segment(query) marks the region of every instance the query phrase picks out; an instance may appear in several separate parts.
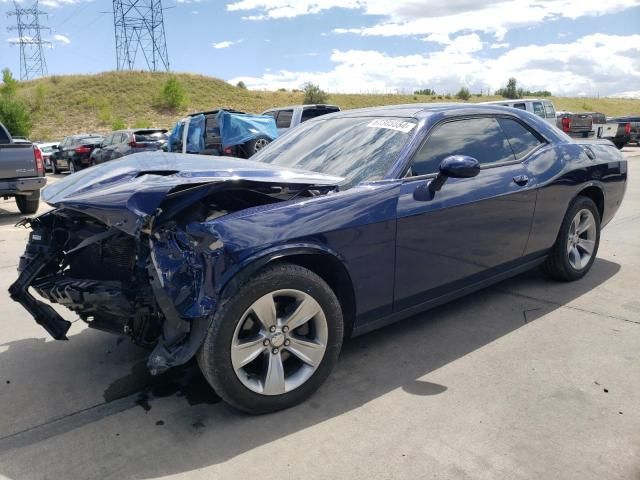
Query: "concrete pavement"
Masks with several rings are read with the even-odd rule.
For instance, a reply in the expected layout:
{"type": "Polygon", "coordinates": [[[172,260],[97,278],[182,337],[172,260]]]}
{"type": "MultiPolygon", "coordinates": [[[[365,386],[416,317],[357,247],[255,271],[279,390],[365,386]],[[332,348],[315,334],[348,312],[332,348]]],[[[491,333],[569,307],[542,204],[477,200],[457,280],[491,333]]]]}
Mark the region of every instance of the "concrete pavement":
{"type": "Polygon", "coordinates": [[[598,260],[587,277],[570,285],[551,282],[534,271],[422,315],[348,342],[334,373],[317,394],[301,406],[280,413],[257,417],[241,415],[219,401],[193,366],[153,380],[144,371],[146,352],[115,336],[87,329],[79,322],[73,323],[69,342],[55,342],[4,292],[15,276],[15,267],[28,233],[12,226],[20,217],[11,201],[0,201],[0,389],[0,476],[12,479],[163,478],[406,478],[639,479],[640,475],[640,303],[640,173],[640,148],[628,147],[630,178],[625,201],[616,218],[603,232],[598,260]]]}

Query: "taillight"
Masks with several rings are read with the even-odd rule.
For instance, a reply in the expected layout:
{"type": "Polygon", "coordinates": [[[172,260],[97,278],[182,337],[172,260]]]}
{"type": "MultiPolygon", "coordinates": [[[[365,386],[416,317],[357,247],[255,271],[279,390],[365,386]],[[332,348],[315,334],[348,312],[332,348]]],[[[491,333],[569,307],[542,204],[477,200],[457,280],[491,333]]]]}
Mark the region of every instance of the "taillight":
{"type": "Polygon", "coordinates": [[[570,132],[571,124],[571,120],[569,117],[565,117],[563,118],[562,119],[562,128],[563,132],[567,133],[570,132]]]}
{"type": "Polygon", "coordinates": [[[75,147],[75,152],[79,154],[87,154],[91,152],[91,147],[85,146],[80,146],[76,148],[75,147]]]}
{"type": "Polygon", "coordinates": [[[232,147],[226,147],[223,151],[224,155],[231,155],[233,154],[232,147]]]}
{"type": "Polygon", "coordinates": [[[135,148],[140,146],[142,145],[137,144],[135,138],[133,140],[129,142],[129,146],[133,148],[135,148]]]}
{"type": "Polygon", "coordinates": [[[631,123],[626,123],[624,127],[624,129],[625,135],[630,135],[631,131],[631,123]]]}
{"type": "Polygon", "coordinates": [[[34,145],[33,147],[34,151],[34,155],[36,170],[38,174],[44,174],[45,170],[44,165],[42,152],[38,147],[34,145]]]}

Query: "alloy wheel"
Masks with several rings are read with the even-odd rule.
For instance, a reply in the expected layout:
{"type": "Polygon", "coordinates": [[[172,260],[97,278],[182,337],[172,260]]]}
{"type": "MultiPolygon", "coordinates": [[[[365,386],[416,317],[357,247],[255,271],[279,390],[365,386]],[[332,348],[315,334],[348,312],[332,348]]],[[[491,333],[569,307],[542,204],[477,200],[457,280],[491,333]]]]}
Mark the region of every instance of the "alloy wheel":
{"type": "Polygon", "coordinates": [[[254,151],[257,152],[264,148],[265,147],[270,143],[267,139],[263,138],[261,138],[255,141],[254,151]]]}
{"type": "Polygon", "coordinates": [[[592,212],[587,209],[581,209],[575,216],[571,224],[568,235],[567,250],[569,262],[574,269],[581,270],[587,266],[592,257],[595,246],[597,234],[596,226],[596,222],[592,212]]]}
{"type": "Polygon", "coordinates": [[[256,393],[264,395],[279,395],[287,393],[297,388],[309,380],[322,361],[326,350],[328,338],[328,326],[325,314],[317,301],[311,295],[298,290],[288,289],[271,292],[256,300],[243,314],[234,331],[231,348],[231,362],[236,375],[245,387],[256,393]]]}

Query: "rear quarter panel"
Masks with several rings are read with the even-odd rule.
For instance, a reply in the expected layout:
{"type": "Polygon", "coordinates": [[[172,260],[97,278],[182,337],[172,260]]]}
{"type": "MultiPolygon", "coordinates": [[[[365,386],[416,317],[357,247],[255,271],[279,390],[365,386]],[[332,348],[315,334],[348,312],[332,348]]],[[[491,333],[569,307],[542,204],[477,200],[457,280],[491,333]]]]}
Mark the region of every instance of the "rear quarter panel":
{"type": "Polygon", "coordinates": [[[604,209],[602,217],[602,226],[606,225],[613,217],[621,204],[626,189],[627,161],[613,145],[595,144],[586,144],[595,155],[595,159],[591,159],[579,143],[560,143],[550,146],[541,154],[526,164],[528,169],[535,177],[538,187],[538,192],[535,214],[526,254],[538,253],[549,249],[555,241],[565,214],[571,202],[585,189],[592,186],[601,190],[604,197],[604,209]]]}

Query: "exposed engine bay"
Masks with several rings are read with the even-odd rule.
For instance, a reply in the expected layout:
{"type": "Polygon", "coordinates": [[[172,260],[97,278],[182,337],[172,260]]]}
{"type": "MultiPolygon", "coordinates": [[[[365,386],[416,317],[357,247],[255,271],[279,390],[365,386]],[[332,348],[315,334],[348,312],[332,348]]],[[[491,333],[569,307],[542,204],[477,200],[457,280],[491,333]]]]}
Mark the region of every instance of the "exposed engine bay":
{"type": "Polygon", "coordinates": [[[217,219],[246,209],[294,199],[323,195],[333,190],[334,186],[299,184],[279,184],[252,182],[217,182],[209,184],[179,186],[174,188],[162,199],[154,214],[142,216],[135,230],[121,228],[117,221],[109,225],[97,216],[63,205],[36,218],[22,220],[21,224],[32,229],[26,249],[20,260],[18,280],[9,288],[11,297],[22,304],[54,339],[64,340],[71,325],[49,305],[32,297],[29,288],[48,301],[68,308],[92,328],[129,336],[136,344],[153,349],[147,365],[153,375],[188,361],[199,348],[221,293],[215,286],[217,260],[224,261],[224,243],[209,228],[217,219]]]}

